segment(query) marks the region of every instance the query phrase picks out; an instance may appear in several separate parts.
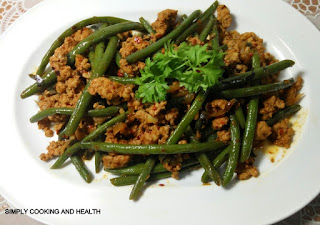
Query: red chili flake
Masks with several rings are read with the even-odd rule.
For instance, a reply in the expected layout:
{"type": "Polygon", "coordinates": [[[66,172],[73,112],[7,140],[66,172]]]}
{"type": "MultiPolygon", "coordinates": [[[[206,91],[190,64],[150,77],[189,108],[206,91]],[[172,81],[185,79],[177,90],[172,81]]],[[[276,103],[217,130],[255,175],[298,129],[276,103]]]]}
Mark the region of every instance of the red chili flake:
{"type": "Polygon", "coordinates": [[[138,44],[141,43],[142,39],[139,37],[134,37],[135,44],[136,43],[138,44]]]}
{"type": "Polygon", "coordinates": [[[119,77],[124,77],[124,73],[120,70],[118,70],[117,75],[119,77]]]}
{"type": "Polygon", "coordinates": [[[165,186],[165,184],[159,184],[159,186],[165,186]]]}
{"type": "Polygon", "coordinates": [[[282,135],[284,132],[284,130],[282,129],[279,130],[280,135],[282,135]]]}
{"type": "Polygon", "coordinates": [[[252,51],[251,53],[250,51],[249,56],[252,57],[253,55],[252,51]]]}
{"type": "Polygon", "coordinates": [[[256,47],[257,45],[257,43],[253,43],[253,46],[256,47]]]}
{"type": "Polygon", "coordinates": [[[153,105],[152,110],[156,111],[155,110],[158,108],[154,105],[153,105]]]}

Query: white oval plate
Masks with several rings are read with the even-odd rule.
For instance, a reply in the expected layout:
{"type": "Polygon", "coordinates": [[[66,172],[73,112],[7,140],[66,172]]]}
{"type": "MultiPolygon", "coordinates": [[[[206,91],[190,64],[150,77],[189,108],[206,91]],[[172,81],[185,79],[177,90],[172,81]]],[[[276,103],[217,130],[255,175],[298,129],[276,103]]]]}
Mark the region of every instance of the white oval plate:
{"type": "MultiPolygon", "coordinates": [[[[200,181],[201,170],[185,176],[179,181],[172,180],[160,181],[166,186],[150,185],[138,202],[128,200],[131,187],[113,187],[106,178],[111,178],[107,173],[100,173],[92,184],[85,184],[71,164],[60,170],[49,170],[53,162],[46,163],[39,160],[40,153],[44,151],[50,139],[44,137],[43,132],[38,130],[36,124],[29,124],[28,119],[38,110],[32,98],[21,100],[19,95],[24,88],[32,83],[27,74],[34,70],[39,63],[43,55],[57,36],[68,27],[84,18],[101,15],[117,16],[137,21],[141,15],[151,21],[155,19],[157,12],[167,8],[179,9],[180,14],[191,12],[199,7],[203,10],[211,4],[212,0],[184,1],[175,1],[171,0],[153,1],[142,0],[136,1],[115,1],[93,0],[89,1],[69,0],[50,0],[42,3],[32,9],[10,27],[0,41],[0,56],[2,85],[0,90],[1,102],[4,108],[0,112],[2,119],[1,139],[2,145],[0,160],[0,191],[16,208],[33,209],[78,209],[98,209],[102,212],[97,215],[80,215],[75,213],[71,215],[57,214],[29,214],[35,219],[51,224],[98,224],[102,223],[133,224],[205,224],[209,223],[222,224],[269,224],[289,216],[304,206],[318,194],[320,189],[320,152],[318,148],[319,138],[318,132],[320,107],[318,103],[319,87],[319,73],[320,33],[307,19],[285,3],[279,0],[263,0],[221,1],[229,7],[234,17],[234,28],[241,32],[253,31],[265,40],[267,49],[279,59],[291,59],[296,62],[295,66],[285,71],[285,76],[296,76],[301,73],[305,81],[303,91],[306,95],[303,100],[304,114],[308,114],[304,124],[296,136],[296,142],[279,163],[270,164],[267,156],[262,157],[258,166],[261,170],[261,177],[242,182],[233,182],[230,188],[212,186],[203,186],[200,181]]],[[[89,168],[93,171],[93,163],[89,162],[89,168]]]]}

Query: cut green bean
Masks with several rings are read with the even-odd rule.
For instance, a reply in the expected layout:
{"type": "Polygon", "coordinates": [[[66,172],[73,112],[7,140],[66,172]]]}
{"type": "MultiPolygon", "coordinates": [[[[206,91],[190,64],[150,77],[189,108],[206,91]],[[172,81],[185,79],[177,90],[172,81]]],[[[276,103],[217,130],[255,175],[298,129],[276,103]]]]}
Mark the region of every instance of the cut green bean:
{"type": "Polygon", "coordinates": [[[213,37],[211,41],[212,45],[212,49],[215,50],[219,50],[220,45],[219,41],[220,43],[219,38],[219,34],[217,21],[216,18],[213,22],[213,26],[212,31],[213,37]]]}
{"type": "MultiPolygon", "coordinates": [[[[256,96],[250,100],[248,104],[248,108],[247,119],[245,125],[245,130],[243,136],[241,151],[240,156],[240,162],[245,162],[250,156],[252,150],[252,146],[254,138],[257,120],[258,111],[259,107],[259,98],[260,97],[256,96]]],[[[252,58],[252,65],[253,69],[259,68],[260,66],[260,61],[259,54],[257,53],[256,52],[252,58]]]]}
{"type": "Polygon", "coordinates": [[[238,121],[241,128],[244,129],[246,120],[245,121],[245,117],[241,106],[239,106],[235,111],[235,115],[237,119],[237,121],[238,121]]]}
{"type": "Polygon", "coordinates": [[[35,83],[30,86],[23,91],[20,96],[23,100],[24,99],[42,91],[56,82],[57,77],[54,71],[52,70],[51,70],[40,78],[43,80],[39,83],[35,83]]]}
{"type": "Polygon", "coordinates": [[[91,174],[86,167],[84,163],[80,157],[76,155],[75,155],[71,157],[71,161],[76,168],[79,173],[84,180],[88,183],[90,183],[92,180],[92,176],[91,174]]]}
{"type": "MultiPolygon", "coordinates": [[[[74,110],[71,108],[62,107],[60,108],[50,108],[39,112],[30,118],[30,122],[33,123],[37,122],[49,116],[56,115],[54,114],[68,115],[72,115],[72,114],[74,110]]],[[[87,114],[86,115],[90,117],[103,117],[115,115],[117,113],[118,113],[121,108],[120,106],[112,106],[102,109],[95,109],[89,110],[87,114]]]]}
{"type": "MultiPolygon", "coordinates": [[[[126,118],[128,114],[127,112],[123,114],[121,114],[111,119],[98,127],[82,140],[83,141],[89,141],[94,139],[98,137],[103,133],[105,132],[108,127],[110,127],[119,122],[123,122],[126,118]]],[[[60,168],[65,161],[72,155],[77,152],[80,148],[80,142],[77,143],[66,149],[66,151],[61,155],[59,157],[52,167],[50,168],[52,169],[56,169],[60,168]]]]}
{"type": "Polygon", "coordinates": [[[238,163],[239,154],[241,142],[240,135],[240,130],[239,125],[234,115],[230,115],[230,121],[231,141],[231,146],[232,146],[227,163],[226,169],[223,176],[223,180],[222,183],[225,188],[230,182],[233,177],[234,174],[238,163]]]}
{"type": "Polygon", "coordinates": [[[244,88],[235,89],[231,90],[225,90],[219,93],[218,96],[224,98],[228,99],[237,98],[247,97],[254,96],[277,91],[287,88],[293,85],[294,84],[294,80],[293,79],[289,79],[284,81],[265,85],[262,85],[244,88]]]}
{"type": "Polygon", "coordinates": [[[188,16],[185,14],[184,13],[181,17],[183,21],[187,19],[188,16]]]}
{"type": "MultiPolygon", "coordinates": [[[[219,168],[220,168],[223,163],[227,160],[227,157],[232,148],[232,146],[230,145],[226,148],[214,159],[212,165],[213,163],[214,168],[218,169],[219,168]]],[[[207,172],[205,171],[202,176],[201,179],[202,182],[204,183],[208,183],[210,179],[210,178],[207,172]]]]}
{"type": "Polygon", "coordinates": [[[98,43],[95,48],[95,52],[94,59],[92,67],[92,70],[96,70],[95,69],[99,63],[99,62],[101,59],[105,51],[106,45],[105,47],[105,43],[106,42],[102,41],[98,43]]]}
{"type": "Polygon", "coordinates": [[[137,51],[126,57],[127,62],[129,63],[133,63],[145,58],[149,56],[157,51],[163,47],[165,43],[166,43],[170,40],[172,40],[175,38],[187,28],[192,22],[195,19],[199,16],[200,12],[200,10],[196,10],[184,21],[176,28],[167,35],[148,46],[147,47],[137,51]]]}
{"type": "Polygon", "coordinates": [[[88,149],[97,150],[105,152],[113,152],[121,154],[172,154],[187,153],[191,153],[207,151],[214,151],[219,149],[225,146],[225,144],[219,141],[216,141],[207,143],[189,144],[179,144],[145,145],[140,145],[118,144],[114,143],[96,142],[81,142],[81,149],[88,149]]]}
{"type": "Polygon", "coordinates": [[[91,50],[88,55],[89,61],[90,61],[91,69],[92,71],[93,65],[95,52],[93,51],[95,50],[91,50]]]}
{"type": "Polygon", "coordinates": [[[155,32],[151,25],[142,17],[140,17],[139,20],[142,25],[149,34],[154,34],[155,32]]]}
{"type": "Polygon", "coordinates": [[[290,106],[283,109],[275,113],[272,118],[266,121],[269,126],[271,126],[283,119],[291,116],[301,109],[301,106],[299,104],[295,104],[295,105],[290,106]]]}
{"type": "Polygon", "coordinates": [[[209,20],[206,26],[200,34],[199,37],[200,41],[205,41],[209,34],[212,30],[214,23],[215,18],[214,17],[212,14],[209,18],[209,20]]]}
{"type": "MultiPolygon", "coordinates": [[[[118,41],[118,37],[114,36],[110,38],[110,39],[106,49],[102,57],[97,65],[92,72],[90,78],[90,80],[86,85],[75,107],[74,111],[70,117],[70,118],[63,132],[64,135],[69,136],[73,134],[77,128],[81,120],[85,114],[85,112],[90,102],[92,97],[88,91],[92,79],[102,76],[106,71],[115,53],[117,47],[118,41]]],[[[98,31],[109,28],[111,26],[104,28],[103,28],[98,31]]]]}
{"type": "Polygon", "coordinates": [[[107,38],[126,31],[133,30],[142,30],[144,29],[140,23],[130,22],[123,22],[125,23],[121,23],[108,26],[109,27],[102,28],[95,32],[90,35],[83,40],[81,41],[69,52],[68,57],[68,64],[70,65],[74,65],[75,59],[76,54],[82,54],[86,52],[92,45],[106,39],[107,38]]]}
{"type": "Polygon", "coordinates": [[[149,156],[140,175],[138,177],[133,187],[129,198],[130,200],[134,200],[138,198],[138,196],[140,193],[145,182],[150,176],[151,171],[155,165],[156,159],[154,156],[149,156]]]}
{"type": "Polygon", "coordinates": [[[118,67],[119,69],[120,67],[120,61],[122,58],[122,57],[119,51],[117,50],[115,54],[115,61],[118,67]]]}

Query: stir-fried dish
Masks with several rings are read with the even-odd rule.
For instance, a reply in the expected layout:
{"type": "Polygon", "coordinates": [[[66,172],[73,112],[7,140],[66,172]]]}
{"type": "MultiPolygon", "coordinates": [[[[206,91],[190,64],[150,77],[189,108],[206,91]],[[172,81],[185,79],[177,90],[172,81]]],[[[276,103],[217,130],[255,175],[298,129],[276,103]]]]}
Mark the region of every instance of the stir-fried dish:
{"type": "Polygon", "coordinates": [[[85,165],[85,161],[94,157],[96,173],[100,172],[101,168],[120,177],[111,179],[111,183],[118,186],[134,184],[129,199],[136,199],[141,191],[145,182],[170,177],[178,179],[180,173],[202,167],[204,171],[201,181],[207,183],[212,181],[218,185],[227,186],[236,174],[238,179],[243,180],[259,176],[259,170],[254,166],[255,156],[253,149],[262,147],[266,142],[289,149],[295,132],[289,120],[301,107],[298,103],[301,97],[302,78],[283,80],[278,79],[280,71],[294,65],[294,61],[288,60],[279,61],[265,50],[263,40],[252,32],[240,33],[228,29],[232,22],[229,9],[215,1],[205,12],[197,10],[189,15],[179,15],[177,10],[167,9],[158,13],[158,18],[151,25],[141,16],[140,23],[114,17],[94,17],[81,21],[65,31],[52,45],[44,57],[36,73],[31,76],[36,82],[20,94],[23,99],[37,93],[40,111],[29,120],[36,123],[48,138],[58,134],[58,140],[50,142],[46,152],[40,155],[41,160],[46,161],[57,158],[51,169],[58,169],[69,159],[86,182],[90,182],[93,176],[85,165]]]}

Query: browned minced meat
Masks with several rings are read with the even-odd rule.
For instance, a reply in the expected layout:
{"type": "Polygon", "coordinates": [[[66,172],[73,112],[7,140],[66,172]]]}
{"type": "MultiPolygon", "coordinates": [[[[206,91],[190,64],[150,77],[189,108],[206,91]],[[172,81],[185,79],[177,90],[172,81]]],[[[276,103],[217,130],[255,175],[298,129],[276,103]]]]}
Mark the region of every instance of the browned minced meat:
{"type": "Polygon", "coordinates": [[[218,130],[220,130],[223,126],[227,125],[228,121],[229,121],[229,117],[225,116],[224,117],[220,117],[216,118],[212,121],[212,125],[213,129],[218,130]]]}
{"type": "MultiPolygon", "coordinates": [[[[248,32],[240,34],[236,31],[226,31],[219,34],[222,38],[222,44],[226,44],[228,48],[225,56],[224,61],[229,70],[233,70],[234,73],[238,73],[245,72],[250,69],[251,61],[254,52],[259,53],[261,64],[263,66],[271,64],[278,61],[269,53],[265,52],[265,49],[263,45],[263,39],[260,39],[256,34],[252,32],[248,32]]],[[[276,79],[277,75],[274,75],[275,78],[272,80],[276,79]]]]}
{"type": "Polygon", "coordinates": [[[255,166],[253,165],[255,160],[255,158],[254,157],[250,157],[247,161],[243,163],[239,163],[237,166],[236,172],[239,180],[246,180],[252,177],[258,177],[259,173],[259,172],[255,166]]]}
{"type": "Polygon", "coordinates": [[[224,99],[216,99],[212,101],[208,103],[207,102],[206,109],[208,111],[209,117],[217,117],[222,116],[229,111],[235,102],[235,100],[232,100],[228,101],[224,99]]]}
{"type": "Polygon", "coordinates": [[[186,40],[193,46],[198,45],[204,45],[205,42],[203,42],[200,40],[198,35],[194,36],[195,37],[191,36],[186,40]]]}
{"type": "Polygon", "coordinates": [[[38,123],[38,129],[43,130],[45,132],[45,136],[48,137],[53,137],[54,133],[50,128],[51,126],[51,121],[47,118],[45,118],[41,120],[38,123]]]}
{"type": "Polygon", "coordinates": [[[232,19],[230,13],[230,12],[227,6],[223,5],[219,5],[217,8],[217,19],[220,23],[222,28],[226,29],[227,28],[231,25],[232,21],[232,19]]]}
{"type": "Polygon", "coordinates": [[[123,42],[122,43],[121,49],[119,51],[123,59],[124,58],[125,58],[131,54],[148,46],[149,45],[149,41],[145,40],[141,37],[137,36],[132,36],[134,37],[130,37],[123,42]]]}
{"type": "Polygon", "coordinates": [[[104,98],[108,100],[113,100],[113,103],[121,98],[122,98],[126,101],[128,101],[134,98],[134,94],[133,89],[134,85],[130,85],[130,84],[126,85],[115,82],[105,77],[100,77],[92,80],[89,88],[88,91],[91,95],[99,94],[102,98],[104,98]]]}
{"type": "Polygon", "coordinates": [[[264,107],[259,110],[259,112],[261,115],[261,119],[263,120],[267,120],[271,118],[274,112],[275,113],[278,109],[282,109],[286,106],[285,105],[284,101],[279,98],[276,96],[271,96],[263,102],[264,107]]]}
{"type": "Polygon", "coordinates": [[[156,21],[153,23],[151,25],[156,32],[156,35],[158,38],[161,37],[169,31],[173,29],[174,28],[176,24],[177,10],[167,9],[158,13],[158,17],[156,21]]]}
{"type": "Polygon", "coordinates": [[[169,110],[165,115],[165,120],[168,121],[171,126],[174,126],[175,124],[175,122],[178,116],[179,116],[179,112],[177,108],[173,108],[169,110]]]}
{"type": "Polygon", "coordinates": [[[179,172],[181,169],[182,162],[186,159],[190,157],[189,156],[188,154],[176,154],[178,155],[166,156],[162,162],[164,168],[169,171],[172,172],[171,176],[176,179],[180,178],[179,177],[179,172]]]}
{"type": "Polygon", "coordinates": [[[102,157],[102,160],[104,168],[109,169],[113,169],[125,167],[130,161],[132,157],[131,155],[125,155],[113,153],[109,153],[109,154],[102,157]]]}
{"type": "Polygon", "coordinates": [[[255,134],[255,135],[254,139],[257,140],[261,140],[259,141],[266,140],[269,136],[270,134],[271,136],[272,131],[271,127],[269,127],[265,121],[258,121],[256,125],[255,134]]]}
{"type": "Polygon", "coordinates": [[[286,106],[290,106],[298,102],[300,99],[302,95],[303,94],[297,93],[301,90],[303,83],[303,79],[299,76],[293,86],[292,86],[286,90],[285,95],[285,102],[286,106]]]}
{"type": "Polygon", "coordinates": [[[50,142],[49,146],[47,148],[48,153],[43,153],[40,155],[40,159],[44,161],[47,161],[52,158],[56,156],[59,156],[64,153],[65,150],[68,146],[70,142],[70,140],[65,140],[67,141],[54,141],[50,142]]]}
{"type": "Polygon", "coordinates": [[[294,131],[290,125],[289,120],[290,119],[286,118],[277,123],[273,125],[272,130],[272,139],[274,144],[281,147],[289,148],[291,144],[293,135],[294,135],[294,131]]]}
{"type": "Polygon", "coordinates": [[[156,103],[151,106],[145,110],[152,116],[155,116],[159,114],[161,111],[165,109],[167,102],[165,101],[161,101],[160,103],[156,103]]]}
{"type": "Polygon", "coordinates": [[[221,131],[217,131],[217,140],[222,142],[227,143],[231,140],[231,136],[230,131],[222,130],[221,131]]]}

